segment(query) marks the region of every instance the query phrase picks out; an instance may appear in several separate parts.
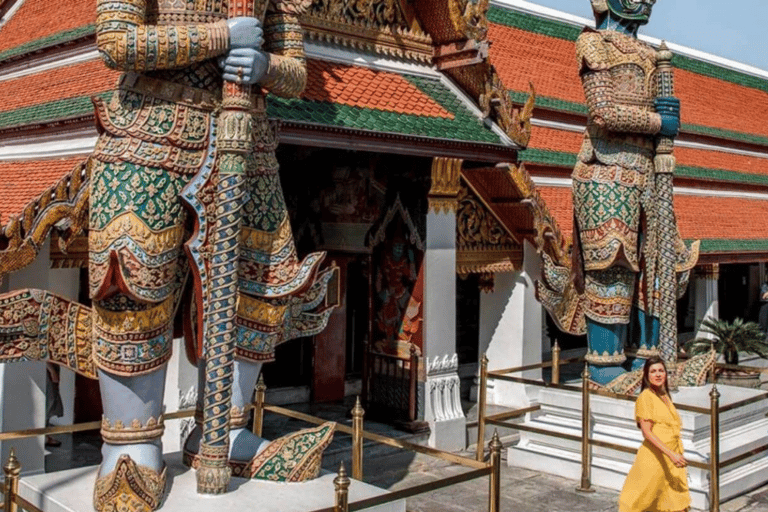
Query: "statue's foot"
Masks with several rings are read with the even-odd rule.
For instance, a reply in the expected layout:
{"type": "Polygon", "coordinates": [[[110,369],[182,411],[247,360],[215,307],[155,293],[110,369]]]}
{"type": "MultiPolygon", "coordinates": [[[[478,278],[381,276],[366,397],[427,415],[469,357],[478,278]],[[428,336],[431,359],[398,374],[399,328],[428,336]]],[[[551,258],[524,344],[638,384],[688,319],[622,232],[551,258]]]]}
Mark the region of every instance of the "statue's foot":
{"type": "Polygon", "coordinates": [[[609,383],[619,376],[628,372],[621,366],[602,366],[589,364],[590,380],[601,385],[605,385],[609,383]]]}
{"type": "Polygon", "coordinates": [[[316,478],[319,474],[321,466],[322,454],[331,442],[335,429],[335,422],[327,422],[319,426],[301,430],[279,438],[272,442],[262,451],[253,458],[247,466],[244,477],[286,482],[300,482],[316,478]]]}
{"type": "MultiPolygon", "coordinates": [[[[246,466],[254,457],[268,446],[270,442],[254,434],[249,430],[245,428],[230,429],[229,438],[229,460],[233,476],[242,476],[246,466]]],[[[198,457],[199,449],[202,436],[202,430],[198,424],[190,434],[185,443],[183,451],[183,463],[189,467],[197,468],[199,464],[198,457]]]]}
{"type": "Polygon", "coordinates": [[[94,490],[94,507],[97,512],[151,512],[159,508],[164,494],[166,481],[166,470],[165,466],[159,473],[147,467],[136,464],[129,455],[122,455],[113,470],[105,476],[97,478],[94,490]]]}
{"type": "MultiPolygon", "coordinates": [[[[241,456],[239,457],[230,456],[229,463],[232,470],[232,476],[287,482],[298,482],[316,478],[320,470],[322,454],[332,440],[336,423],[328,422],[317,427],[301,430],[279,438],[271,442],[266,441],[243,429],[247,434],[234,431],[230,432],[230,453],[241,456]],[[245,452],[244,446],[250,446],[255,454],[249,459],[240,458],[245,452]],[[236,442],[231,442],[234,436],[236,442]]],[[[185,444],[183,459],[185,465],[197,469],[201,463],[198,455],[200,435],[193,437],[194,431],[185,444]]]]}

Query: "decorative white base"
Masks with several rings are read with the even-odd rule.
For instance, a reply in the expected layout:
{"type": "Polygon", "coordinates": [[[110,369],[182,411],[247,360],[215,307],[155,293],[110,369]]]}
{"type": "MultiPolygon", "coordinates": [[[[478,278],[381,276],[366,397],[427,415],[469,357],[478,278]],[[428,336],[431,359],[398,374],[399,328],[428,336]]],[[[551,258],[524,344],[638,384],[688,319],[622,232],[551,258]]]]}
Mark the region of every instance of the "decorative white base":
{"type": "MultiPolygon", "coordinates": [[[[182,465],[180,453],[165,455],[168,470],[167,495],[159,512],[201,512],[237,510],[257,510],[261,512],[306,512],[334,506],[335,497],[333,481],[336,475],[326,472],[316,479],[308,482],[291,484],[233,478],[228,493],[217,496],[197,495],[195,472],[182,465]]],[[[19,494],[44,512],[93,512],[92,497],[97,467],[87,467],[25,477],[20,480],[19,494]]],[[[349,502],[384,495],[387,491],[353,479],[349,489],[349,502]]],[[[405,499],[368,509],[377,512],[406,512],[405,499]]]]}
{"type": "MultiPolygon", "coordinates": [[[[508,450],[508,465],[560,475],[578,481],[581,477],[581,443],[522,431],[520,443],[508,450]]],[[[720,414],[720,460],[724,461],[768,442],[768,401],[759,401],[720,414]]],[[[642,441],[642,435],[634,420],[634,402],[591,395],[592,423],[591,438],[637,449],[642,441]]],[[[539,393],[540,411],[527,415],[524,424],[554,432],[581,436],[581,393],[561,390],[542,389],[539,393]]],[[[720,498],[723,502],[768,482],[768,458],[764,452],[724,468],[720,473],[720,498]]],[[[593,485],[620,490],[636,455],[593,446],[591,480],[593,485]]],[[[682,436],[686,459],[690,461],[709,463],[710,445],[710,415],[678,410],[683,423],[682,436]]],[[[688,467],[688,474],[693,508],[709,510],[709,471],[688,467]]],[[[672,396],[674,403],[706,408],[710,406],[710,386],[698,387],[682,387],[672,396]]],[[[720,407],[761,394],[758,390],[719,385],[720,407]]]]}

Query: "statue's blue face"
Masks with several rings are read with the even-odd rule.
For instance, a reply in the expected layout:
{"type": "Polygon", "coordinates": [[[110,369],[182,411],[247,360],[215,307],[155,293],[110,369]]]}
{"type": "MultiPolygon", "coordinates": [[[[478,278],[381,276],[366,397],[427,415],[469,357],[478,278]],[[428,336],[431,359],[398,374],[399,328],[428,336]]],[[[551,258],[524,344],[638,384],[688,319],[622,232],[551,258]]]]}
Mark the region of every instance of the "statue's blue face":
{"type": "Polygon", "coordinates": [[[612,13],[621,19],[630,20],[640,24],[646,24],[650,17],[653,6],[657,0],[607,0],[608,6],[612,13]]]}

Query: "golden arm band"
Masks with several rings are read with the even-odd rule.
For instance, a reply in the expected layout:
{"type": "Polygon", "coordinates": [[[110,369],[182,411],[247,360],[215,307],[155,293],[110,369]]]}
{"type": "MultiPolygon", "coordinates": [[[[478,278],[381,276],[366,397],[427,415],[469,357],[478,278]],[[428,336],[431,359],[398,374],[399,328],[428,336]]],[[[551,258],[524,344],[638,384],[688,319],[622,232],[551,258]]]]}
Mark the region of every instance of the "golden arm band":
{"type": "Polygon", "coordinates": [[[147,4],[146,0],[99,0],[97,6],[97,46],[109,67],[129,71],[143,71],[181,67],[215,57],[224,53],[228,46],[228,29],[225,21],[185,25],[149,25],[145,23],[147,4]]]}
{"type": "Polygon", "coordinates": [[[661,117],[656,113],[649,111],[637,106],[621,105],[616,102],[613,92],[614,82],[609,73],[605,71],[595,71],[582,74],[582,81],[590,114],[595,124],[609,131],[621,133],[639,133],[652,135],[657,133],[661,128],[661,117]]]}
{"type": "Polygon", "coordinates": [[[160,438],[163,434],[165,428],[163,416],[162,415],[157,419],[150,417],[145,424],[135,418],[130,425],[124,425],[119,419],[112,423],[106,417],[102,417],[101,433],[103,440],[107,443],[115,445],[140,443],[147,442],[160,438]]]}
{"type": "Polygon", "coordinates": [[[304,89],[307,81],[307,73],[303,43],[303,35],[298,17],[292,14],[269,12],[266,17],[263,25],[265,41],[264,49],[269,53],[269,65],[265,76],[260,80],[259,84],[277,96],[286,97],[298,97],[304,89]]]}

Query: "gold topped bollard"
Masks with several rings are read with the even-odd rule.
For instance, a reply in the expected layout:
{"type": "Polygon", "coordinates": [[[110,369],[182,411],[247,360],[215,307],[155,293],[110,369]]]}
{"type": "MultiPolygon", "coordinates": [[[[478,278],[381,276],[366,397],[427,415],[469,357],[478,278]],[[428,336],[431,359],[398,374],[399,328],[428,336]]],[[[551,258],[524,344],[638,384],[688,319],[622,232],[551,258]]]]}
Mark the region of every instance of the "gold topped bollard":
{"type": "Polygon", "coordinates": [[[582,492],[593,492],[596,490],[591,487],[591,451],[589,435],[590,427],[590,404],[589,381],[590,375],[587,362],[585,365],[582,375],[582,437],[581,441],[582,447],[582,473],[580,485],[576,490],[582,492]]]}
{"type": "Polygon", "coordinates": [[[720,499],[719,490],[720,451],[719,446],[719,400],[720,394],[715,384],[713,384],[710,394],[711,401],[710,420],[711,435],[710,450],[710,491],[709,495],[710,501],[710,512],[719,512],[719,503],[720,499]]]}
{"type": "Polygon", "coordinates": [[[352,477],[357,480],[363,480],[363,425],[364,409],[362,408],[359,395],[357,396],[356,403],[351,412],[353,428],[352,465],[352,477]]]}
{"type": "Polygon", "coordinates": [[[552,351],[552,374],[551,380],[552,384],[560,384],[560,354],[561,350],[557,341],[555,340],[552,351]]]}
{"type": "Polygon", "coordinates": [[[348,491],[351,481],[348,476],[342,460],[340,465],[337,477],[334,478],[335,496],[335,512],[348,512],[349,508],[348,501],[348,491]]]}
{"type": "Polygon", "coordinates": [[[253,434],[262,438],[263,424],[264,408],[266,388],[263,377],[263,374],[260,374],[256,387],[256,402],[253,415],[253,434]]]}
{"type": "Polygon", "coordinates": [[[476,454],[476,458],[478,461],[482,461],[484,456],[484,444],[485,422],[485,413],[487,386],[488,359],[486,354],[484,354],[481,361],[479,381],[478,402],[478,417],[476,454]]]}
{"type": "Polygon", "coordinates": [[[15,500],[18,493],[18,485],[21,466],[15,455],[15,451],[12,447],[7,463],[3,467],[5,478],[5,482],[4,501],[3,512],[18,512],[18,506],[15,500]]]}
{"type": "Polygon", "coordinates": [[[492,466],[492,471],[490,475],[489,492],[489,512],[500,512],[501,464],[501,451],[503,446],[499,438],[498,432],[496,429],[489,444],[490,456],[490,462],[492,466]]]}

